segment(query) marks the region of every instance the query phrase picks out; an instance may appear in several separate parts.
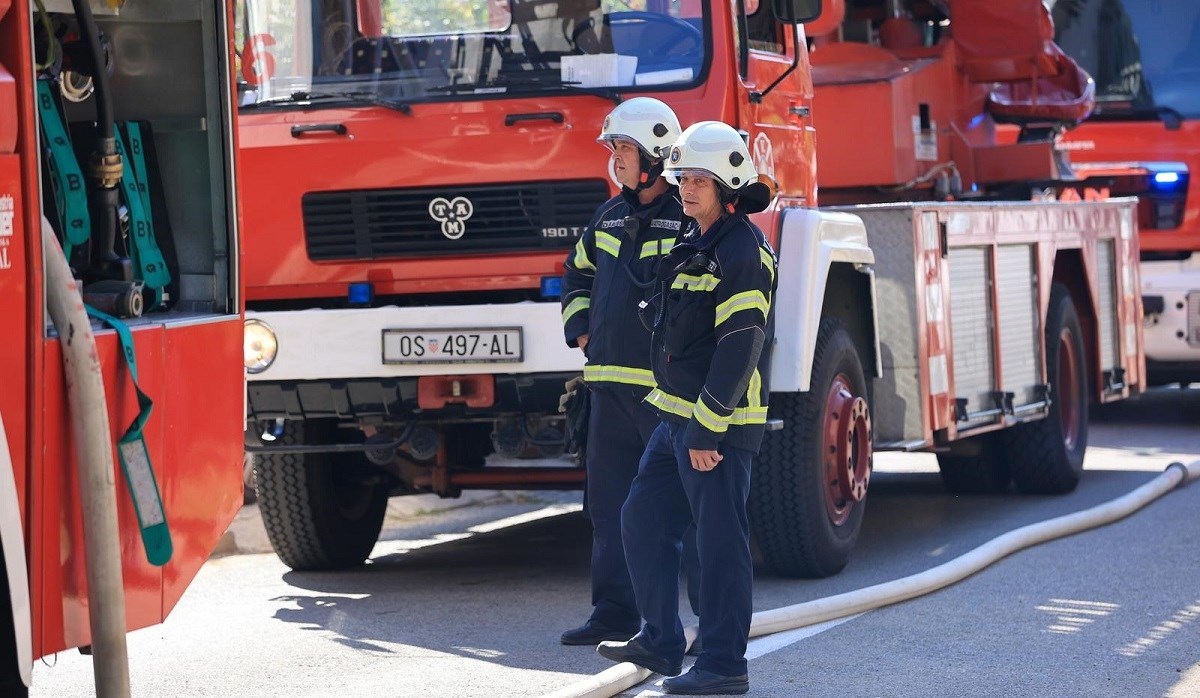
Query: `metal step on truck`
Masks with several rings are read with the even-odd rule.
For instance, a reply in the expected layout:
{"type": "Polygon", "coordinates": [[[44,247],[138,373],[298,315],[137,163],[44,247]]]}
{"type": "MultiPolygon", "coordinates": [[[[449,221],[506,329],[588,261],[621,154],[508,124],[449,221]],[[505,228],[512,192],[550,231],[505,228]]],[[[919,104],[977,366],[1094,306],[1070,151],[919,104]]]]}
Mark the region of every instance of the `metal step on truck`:
{"type": "Polygon", "coordinates": [[[670,104],[685,125],[704,119],[722,120],[744,131],[757,169],[775,179],[779,194],[757,220],[780,257],[768,435],[753,478],[750,506],[754,536],[766,568],[784,575],[825,576],[846,566],[861,528],[875,449],[936,451],[946,486],[955,492],[1069,493],[1081,477],[1089,405],[1139,393],[1144,381],[1134,201],[1030,202],[1033,189],[1073,177],[1055,138],[1084,119],[1094,103],[1094,84],[1053,42],[1053,25],[1039,0],[996,2],[766,2],[526,0],[432,4],[424,14],[389,0],[246,0],[242,9],[239,126],[246,236],[248,415],[246,438],[267,533],[283,562],[296,569],[333,569],[359,564],[371,554],[389,496],[431,492],[451,497],[468,488],[580,488],[585,471],[571,460],[514,461],[560,453],[566,445],[558,398],[585,358],[563,344],[558,288],[563,262],[595,208],[617,190],[596,139],[604,117],[622,98],[650,94],[670,104]],[[1020,136],[1005,142],[998,124],[1014,124],[1020,136]]]}

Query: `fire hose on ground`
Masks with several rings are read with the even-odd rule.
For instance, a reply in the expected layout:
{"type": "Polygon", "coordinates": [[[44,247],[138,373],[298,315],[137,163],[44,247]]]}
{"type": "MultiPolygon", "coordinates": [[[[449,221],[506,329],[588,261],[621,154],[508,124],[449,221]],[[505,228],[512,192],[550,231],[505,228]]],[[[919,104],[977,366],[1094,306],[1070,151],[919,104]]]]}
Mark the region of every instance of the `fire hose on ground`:
{"type": "Polygon", "coordinates": [[[95,340],[82,298],[52,226],[42,217],[42,245],[47,277],[46,303],[60,340],[79,475],[79,490],[82,509],[89,615],[95,684],[99,698],[128,698],[130,691],[125,623],[125,605],[116,499],[116,485],[112,438],[102,375],[95,340]]]}
{"type": "MultiPolygon", "coordinates": [[[[1186,465],[1174,461],[1156,478],[1125,495],[1088,509],[1022,527],[1004,534],[954,559],[918,574],[833,596],[753,614],[750,632],[752,638],[818,624],[909,600],[941,589],[971,576],[998,561],[1022,549],[1098,527],[1123,519],[1170,491],[1200,477],[1200,460],[1186,465]]],[[[548,694],[543,698],[607,698],[640,684],[652,675],[649,671],[630,663],[622,663],[548,694]]],[[[685,630],[689,646],[696,636],[697,628],[693,625],[685,630]]]]}

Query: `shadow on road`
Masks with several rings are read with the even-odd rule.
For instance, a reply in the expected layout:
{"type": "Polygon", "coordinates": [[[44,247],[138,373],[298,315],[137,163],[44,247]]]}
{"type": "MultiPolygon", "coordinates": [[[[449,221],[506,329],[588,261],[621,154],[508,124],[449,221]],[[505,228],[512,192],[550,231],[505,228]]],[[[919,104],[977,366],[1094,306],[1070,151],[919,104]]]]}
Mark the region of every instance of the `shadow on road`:
{"type": "Polygon", "coordinates": [[[1153,424],[1189,426],[1200,428],[1200,388],[1181,389],[1177,388],[1156,388],[1135,398],[1092,408],[1091,421],[1095,423],[1153,424]]]}
{"type": "Polygon", "coordinates": [[[1092,408],[1089,446],[1105,448],[1114,448],[1150,454],[1160,452],[1193,453],[1200,455],[1200,389],[1159,388],[1130,400],[1092,408]]]}
{"type": "Polygon", "coordinates": [[[374,558],[365,566],[352,571],[324,573],[287,572],[283,579],[292,586],[321,594],[277,598],[289,606],[275,611],[278,620],[336,634],[334,641],[352,648],[399,657],[449,655],[470,657],[511,667],[564,672],[596,671],[608,664],[588,648],[566,648],[557,643],[560,632],[584,621],[590,610],[588,572],[590,553],[590,524],[577,512],[483,533],[445,531],[431,537],[445,542],[374,558]]]}
{"type": "MultiPolygon", "coordinates": [[[[358,570],[335,573],[286,573],[283,578],[292,586],[319,594],[277,598],[284,604],[274,615],[280,621],[336,634],[331,640],[361,651],[396,657],[464,656],[511,667],[568,673],[595,672],[610,666],[589,648],[562,647],[557,635],[583,621],[591,608],[588,572],[590,526],[580,513],[539,520],[491,532],[445,531],[433,535],[434,545],[380,556],[358,570]]],[[[1028,524],[1081,510],[1128,492],[1156,475],[1151,472],[1091,471],[1075,493],[1062,497],[1030,497],[1013,494],[973,497],[947,496],[936,473],[878,473],[872,484],[872,495],[855,555],[845,572],[824,580],[798,580],[756,574],[755,610],[777,608],[885,582],[942,564],[1003,533],[1028,524]]]]}
{"type": "MultiPolygon", "coordinates": [[[[580,513],[571,513],[492,530],[461,522],[392,533],[366,567],[337,573],[286,573],[283,579],[299,593],[277,599],[276,620],[332,635],[330,641],[384,658],[469,657],[500,666],[571,674],[594,673],[610,666],[590,648],[561,647],[558,634],[584,621],[590,611],[590,525],[580,513]]],[[[1059,497],[1022,496],[1015,493],[987,496],[954,496],[946,493],[937,472],[877,472],[873,478],[862,532],[850,565],[841,573],[828,579],[800,580],[756,574],[755,610],[777,608],[870,586],[920,572],[948,561],[1010,530],[1088,508],[1125,494],[1154,477],[1156,472],[1131,470],[1089,470],[1076,493],[1059,497]]],[[[1166,426],[1177,451],[1195,434],[1194,452],[1200,453],[1200,391],[1155,391],[1135,401],[1094,409],[1092,424],[1093,445],[1123,448],[1153,447],[1166,426]]]]}

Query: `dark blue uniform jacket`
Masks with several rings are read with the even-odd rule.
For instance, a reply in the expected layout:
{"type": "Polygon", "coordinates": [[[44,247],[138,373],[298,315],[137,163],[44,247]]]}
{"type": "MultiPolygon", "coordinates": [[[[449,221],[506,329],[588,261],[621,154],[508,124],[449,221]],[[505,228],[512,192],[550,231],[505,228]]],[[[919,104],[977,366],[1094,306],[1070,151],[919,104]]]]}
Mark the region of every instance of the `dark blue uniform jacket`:
{"type": "Polygon", "coordinates": [[[594,387],[617,383],[649,389],[655,387],[651,366],[651,336],[638,317],[638,306],[653,290],[657,265],[675,243],[685,219],[676,188],[672,188],[649,204],[641,205],[634,194],[626,189],[600,207],[566,261],[561,301],[565,338],[568,346],[578,346],[579,335],[587,334],[585,380],[594,387]]]}
{"type": "Polygon", "coordinates": [[[703,236],[695,223],[659,266],[658,294],[653,311],[658,324],[653,336],[653,371],[657,386],[645,399],[666,419],[687,424],[688,448],[717,451],[722,443],[758,452],[766,424],[770,352],[774,337],[773,295],[776,284],[777,258],[761,231],[741,213],[724,216],[703,236]]]}

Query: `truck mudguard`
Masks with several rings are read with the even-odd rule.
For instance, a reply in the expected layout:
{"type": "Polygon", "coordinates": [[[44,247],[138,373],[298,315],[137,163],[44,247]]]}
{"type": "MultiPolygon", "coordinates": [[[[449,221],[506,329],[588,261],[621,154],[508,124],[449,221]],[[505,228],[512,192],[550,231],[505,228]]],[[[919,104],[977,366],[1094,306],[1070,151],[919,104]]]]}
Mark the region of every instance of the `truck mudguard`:
{"type": "Polygon", "coordinates": [[[782,220],[777,253],[779,257],[779,281],[776,299],[776,343],[772,357],[771,392],[803,392],[809,389],[815,342],[822,315],[823,301],[830,268],[835,263],[853,264],[857,270],[870,275],[870,307],[862,310],[872,315],[875,377],[882,374],[879,358],[877,323],[875,316],[875,282],[869,266],[874,263],[874,254],[868,245],[865,228],[861,219],[854,215],[809,209],[794,208],[785,211],[782,220]]]}

